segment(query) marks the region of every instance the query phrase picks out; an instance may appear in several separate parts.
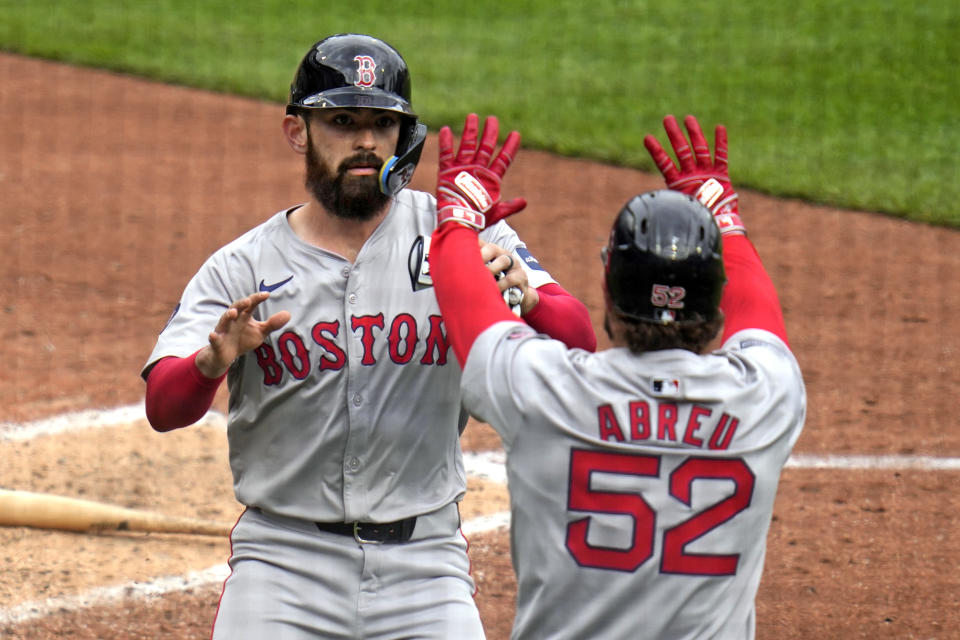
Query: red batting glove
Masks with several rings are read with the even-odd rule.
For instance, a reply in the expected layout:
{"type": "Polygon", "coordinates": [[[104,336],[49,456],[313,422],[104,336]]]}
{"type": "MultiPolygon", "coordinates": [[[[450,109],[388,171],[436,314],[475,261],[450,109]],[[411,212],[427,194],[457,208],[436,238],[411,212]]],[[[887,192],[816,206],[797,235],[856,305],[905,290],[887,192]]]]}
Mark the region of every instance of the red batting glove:
{"type": "Polygon", "coordinates": [[[525,208],[527,202],[522,198],[516,198],[507,202],[500,202],[501,182],[519,147],[520,135],[516,130],[509,134],[499,152],[494,157],[499,131],[498,119],[493,116],[487,116],[479,145],[477,144],[478,118],[477,114],[469,114],[466,119],[459,149],[455,157],[453,146],[453,135],[449,127],[444,127],[440,130],[438,139],[439,155],[439,167],[437,193],[438,225],[451,220],[470,226],[480,231],[525,208]]]}
{"type": "Polygon", "coordinates": [[[745,228],[738,214],[738,195],[729,180],[727,158],[727,134],[724,125],[717,125],[715,132],[715,160],[711,161],[709,146],[696,119],[691,115],[686,116],[684,122],[690,138],[689,145],[674,116],[668,114],[662,122],[680,165],[678,169],[653,135],[647,135],[644,139],[644,144],[665,179],[668,188],[694,196],[712,212],[722,233],[745,234],[745,228]]]}

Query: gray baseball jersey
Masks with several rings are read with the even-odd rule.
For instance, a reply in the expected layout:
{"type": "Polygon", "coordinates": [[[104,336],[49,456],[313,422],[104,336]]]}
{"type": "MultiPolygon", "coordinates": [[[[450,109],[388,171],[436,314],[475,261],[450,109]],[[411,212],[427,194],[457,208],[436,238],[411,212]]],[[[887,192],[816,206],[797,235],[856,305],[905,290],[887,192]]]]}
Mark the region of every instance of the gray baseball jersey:
{"type": "Polygon", "coordinates": [[[785,343],[769,332],[752,329],[732,335],[719,352],[703,357],[684,350],[655,351],[638,356],[623,347],[592,354],[543,338],[521,323],[501,322],[486,330],[473,344],[462,379],[465,408],[497,429],[506,449],[512,515],[511,544],[519,588],[514,638],[603,638],[607,640],[643,638],[753,638],[754,602],[763,567],[766,540],[780,473],[805,421],[806,396],[800,369],[785,343]]]}
{"type": "MultiPolygon", "coordinates": [[[[457,436],[467,417],[461,410],[459,389],[460,371],[447,342],[433,289],[412,290],[407,260],[416,236],[429,235],[437,222],[434,196],[407,189],[397,195],[387,216],[366,242],[354,262],[301,241],[289,226],[286,209],[213,254],[188,284],[176,311],[160,336],[145,368],[165,356],[186,357],[207,343],[207,336],[229,304],[258,290],[272,294],[255,312],[258,320],[284,309],[292,314],[290,322],[270,336],[262,346],[238,359],[228,371],[229,401],[228,438],[235,493],[239,502],[285,516],[315,521],[390,521],[430,512],[461,498],[465,490],[465,474],[457,436]]],[[[502,221],[480,236],[522,257],[532,287],[554,281],[530,256],[514,231],[502,221]]]]}

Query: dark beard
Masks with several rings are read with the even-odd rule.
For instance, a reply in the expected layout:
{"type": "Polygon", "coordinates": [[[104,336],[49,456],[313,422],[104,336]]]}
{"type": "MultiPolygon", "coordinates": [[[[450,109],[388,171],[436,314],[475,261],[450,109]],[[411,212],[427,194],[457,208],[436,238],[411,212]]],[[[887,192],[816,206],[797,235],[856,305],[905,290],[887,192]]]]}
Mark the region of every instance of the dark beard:
{"type": "Polygon", "coordinates": [[[361,153],[344,160],[337,169],[336,175],[318,156],[308,135],[308,146],[306,156],[306,188],[323,206],[330,213],[341,218],[359,221],[368,221],[375,217],[389,200],[389,196],[380,192],[378,175],[360,176],[351,176],[346,173],[352,166],[382,166],[383,160],[372,153],[361,153]]]}

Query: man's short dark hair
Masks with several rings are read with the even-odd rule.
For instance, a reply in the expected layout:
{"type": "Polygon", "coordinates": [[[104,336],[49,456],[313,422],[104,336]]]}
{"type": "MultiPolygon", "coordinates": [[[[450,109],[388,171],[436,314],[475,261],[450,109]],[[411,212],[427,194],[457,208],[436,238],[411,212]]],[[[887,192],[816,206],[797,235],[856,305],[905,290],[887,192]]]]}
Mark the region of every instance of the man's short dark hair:
{"type": "Polygon", "coordinates": [[[630,351],[636,354],[667,349],[683,349],[700,354],[710,344],[721,330],[724,320],[723,314],[719,309],[712,319],[694,323],[674,324],[663,325],[636,321],[611,311],[623,324],[623,338],[630,351]]]}

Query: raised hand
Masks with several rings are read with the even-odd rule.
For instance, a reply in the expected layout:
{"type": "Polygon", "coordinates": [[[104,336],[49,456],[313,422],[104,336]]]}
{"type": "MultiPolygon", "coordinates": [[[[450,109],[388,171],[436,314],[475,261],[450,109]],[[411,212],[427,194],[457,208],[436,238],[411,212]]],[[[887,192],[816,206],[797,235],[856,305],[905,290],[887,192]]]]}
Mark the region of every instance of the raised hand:
{"type": "Polygon", "coordinates": [[[520,134],[514,130],[509,134],[499,152],[494,156],[499,134],[499,125],[496,116],[487,116],[478,145],[478,130],[479,120],[477,114],[469,114],[466,119],[459,149],[455,155],[452,130],[446,126],[441,129],[438,136],[439,158],[437,194],[438,224],[452,220],[481,230],[526,207],[526,202],[522,197],[505,202],[500,201],[501,183],[504,175],[515,157],[520,144],[520,134]]]}
{"type": "Polygon", "coordinates": [[[291,319],[288,311],[277,312],[264,321],[258,321],[253,318],[253,313],[260,304],[270,296],[268,292],[258,292],[235,302],[223,313],[215,328],[208,336],[209,344],[197,354],[196,363],[198,368],[207,378],[217,378],[224,374],[236,358],[260,346],[269,334],[285,325],[291,319]]]}
{"type": "Polygon", "coordinates": [[[695,117],[691,115],[685,116],[684,123],[690,138],[689,144],[674,115],[667,115],[662,122],[679,163],[678,168],[653,135],[646,135],[643,143],[666,181],[667,187],[695,197],[713,213],[722,232],[743,234],[745,230],[738,213],[738,196],[729,179],[727,157],[727,133],[724,125],[717,125],[715,131],[715,153],[712,161],[709,146],[695,117]]]}

